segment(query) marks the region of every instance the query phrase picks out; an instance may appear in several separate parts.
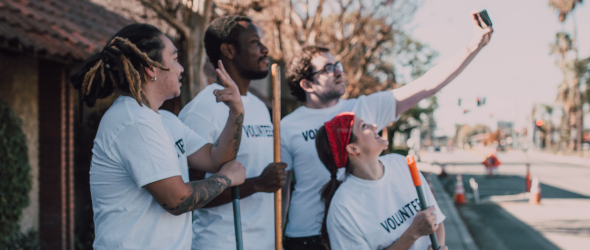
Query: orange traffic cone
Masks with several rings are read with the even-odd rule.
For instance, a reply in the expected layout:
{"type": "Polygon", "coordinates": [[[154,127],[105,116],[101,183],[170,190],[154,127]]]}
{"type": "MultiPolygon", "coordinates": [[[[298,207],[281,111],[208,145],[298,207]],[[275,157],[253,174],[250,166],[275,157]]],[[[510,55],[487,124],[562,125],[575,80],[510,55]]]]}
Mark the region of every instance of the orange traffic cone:
{"type": "Polygon", "coordinates": [[[531,188],[529,203],[532,204],[540,204],[541,196],[541,186],[539,180],[539,179],[536,175],[533,179],[532,183],[531,188]]]}
{"type": "Polygon", "coordinates": [[[465,204],[466,200],[465,196],[465,192],[461,175],[457,175],[457,181],[455,185],[454,195],[454,199],[456,204],[459,205],[465,204]]]}

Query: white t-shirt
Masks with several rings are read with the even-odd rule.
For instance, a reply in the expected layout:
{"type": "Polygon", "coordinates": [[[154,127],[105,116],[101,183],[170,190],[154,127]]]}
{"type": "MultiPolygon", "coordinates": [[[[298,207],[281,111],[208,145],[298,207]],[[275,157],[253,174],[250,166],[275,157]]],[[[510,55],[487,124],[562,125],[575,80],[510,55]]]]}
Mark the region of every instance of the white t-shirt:
{"type": "Polygon", "coordinates": [[[120,96],[102,117],[94,143],[90,174],[90,182],[95,228],[94,249],[191,249],[191,213],[175,216],[164,210],[143,186],[147,184],[174,176],[181,176],[188,183],[188,173],[187,156],[195,152],[208,142],[184,125],[175,115],[163,110],[156,113],[145,105],[141,106],[132,97],[120,96]]]}
{"type": "MultiPolygon", "coordinates": [[[[294,169],[296,183],[292,194],[289,211],[289,218],[285,233],[289,237],[305,237],[319,235],[325,206],[321,203],[320,196],[321,189],[330,179],[330,174],[319,158],[315,144],[316,131],[328,121],[341,112],[348,111],[353,111],[368,124],[377,124],[379,131],[396,119],[396,101],[392,91],[384,91],[365,96],[361,96],[356,99],[340,100],[337,104],[331,107],[322,109],[313,109],[302,106],[283,118],[281,122],[281,160],[288,165],[287,169],[294,169]]],[[[339,177],[343,177],[344,169],[340,169],[339,177]]]]}
{"type": "MultiPolygon", "coordinates": [[[[420,208],[420,203],[405,157],[395,154],[388,154],[379,158],[384,166],[384,176],[378,180],[365,180],[349,174],[344,181],[336,191],[330,205],[327,218],[327,229],[332,249],[376,250],[386,248],[393,244],[411,224],[420,208]]],[[[438,206],[427,182],[424,177],[420,174],[425,195],[429,206],[435,206],[435,213],[437,217],[437,225],[445,219],[438,206]]],[[[417,239],[408,250],[427,250],[431,242],[427,235],[417,239]]]]}
{"type": "MultiPolygon", "coordinates": [[[[237,156],[237,160],[244,165],[246,172],[246,178],[258,177],[269,163],[273,163],[273,127],[268,109],[261,100],[248,92],[246,96],[242,96],[245,113],[243,124],[241,141],[237,156]]],[[[241,218],[244,249],[274,249],[274,193],[256,193],[240,200],[241,218]]],[[[202,208],[194,211],[193,233],[193,242],[192,249],[204,250],[209,249],[236,249],[233,212],[232,203],[219,206],[210,208],[202,208]]],[[[189,103],[180,112],[179,117],[183,122],[210,142],[215,142],[220,135],[227,122],[229,114],[229,108],[222,102],[216,103],[213,93],[214,89],[223,89],[222,85],[212,84],[204,89],[189,103]]]]}

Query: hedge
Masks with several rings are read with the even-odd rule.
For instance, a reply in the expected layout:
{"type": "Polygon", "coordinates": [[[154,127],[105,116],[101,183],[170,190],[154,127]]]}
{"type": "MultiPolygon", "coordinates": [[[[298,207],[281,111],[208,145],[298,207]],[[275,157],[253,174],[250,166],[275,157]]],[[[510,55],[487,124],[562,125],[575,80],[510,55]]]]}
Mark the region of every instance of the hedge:
{"type": "Polygon", "coordinates": [[[14,234],[19,232],[20,228],[18,223],[22,216],[22,210],[30,203],[28,195],[32,185],[26,137],[21,128],[21,121],[4,101],[0,100],[0,245],[3,245],[9,241],[14,234]]]}

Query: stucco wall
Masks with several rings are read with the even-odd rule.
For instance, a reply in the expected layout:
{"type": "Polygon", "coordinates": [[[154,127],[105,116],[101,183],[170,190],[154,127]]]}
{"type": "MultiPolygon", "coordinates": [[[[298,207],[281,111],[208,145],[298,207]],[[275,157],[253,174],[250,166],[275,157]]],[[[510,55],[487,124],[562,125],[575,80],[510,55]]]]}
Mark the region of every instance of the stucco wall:
{"type": "Polygon", "coordinates": [[[23,216],[20,222],[21,226],[21,231],[25,232],[30,229],[38,230],[39,222],[39,183],[38,179],[39,167],[38,153],[39,131],[38,108],[38,86],[37,59],[0,50],[0,99],[5,100],[15,113],[19,116],[22,121],[24,134],[26,134],[32,179],[32,189],[29,194],[30,200],[29,206],[23,210],[23,216]]]}

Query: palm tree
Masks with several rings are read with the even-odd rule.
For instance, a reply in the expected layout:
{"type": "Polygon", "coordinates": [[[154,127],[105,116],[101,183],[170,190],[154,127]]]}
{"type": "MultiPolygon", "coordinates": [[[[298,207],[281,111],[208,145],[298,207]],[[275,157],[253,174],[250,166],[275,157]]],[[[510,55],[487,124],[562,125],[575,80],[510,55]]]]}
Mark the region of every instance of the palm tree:
{"type": "Polygon", "coordinates": [[[580,3],[580,4],[584,1],[580,0],[549,0],[548,2],[549,6],[558,11],[559,15],[558,19],[560,22],[564,22],[568,14],[572,13],[576,5],[576,3],[580,3]]]}
{"type": "MultiPolygon", "coordinates": [[[[564,103],[564,116],[568,116],[569,119],[565,119],[567,126],[565,127],[570,127],[571,120],[573,121],[577,131],[576,141],[574,145],[573,139],[570,143],[570,149],[576,148],[578,155],[582,155],[581,145],[582,141],[583,126],[582,109],[580,86],[580,72],[574,72],[574,77],[570,84],[565,88],[562,86],[564,82],[560,85],[560,90],[566,90],[568,97],[564,103]],[[566,110],[566,106],[570,109],[566,110]]],[[[559,13],[558,20],[563,23],[568,15],[573,15],[576,4],[581,4],[583,0],[549,0],[547,4],[559,13]]],[[[571,39],[571,48],[575,53],[575,57],[573,65],[578,65],[577,33],[577,25],[575,17],[572,19],[574,27],[573,39],[571,39]]],[[[564,93],[558,93],[558,99],[560,99],[560,95],[564,93]]],[[[562,54],[562,61],[563,63],[564,54],[562,54]]],[[[575,71],[576,67],[572,67],[575,71]]]]}
{"type": "Polygon", "coordinates": [[[553,107],[550,105],[546,104],[542,104],[542,105],[545,109],[545,113],[548,114],[549,118],[545,124],[547,124],[546,127],[545,145],[546,149],[547,149],[551,150],[552,142],[551,136],[552,132],[552,119],[553,107]]]}
{"type": "MultiPolygon", "coordinates": [[[[571,117],[574,117],[572,113],[573,108],[575,105],[575,100],[572,89],[571,82],[571,69],[568,65],[565,59],[566,53],[572,50],[572,40],[568,34],[564,32],[558,32],[555,37],[555,42],[550,45],[550,54],[559,56],[559,60],[557,63],[558,67],[563,71],[563,79],[561,83],[558,87],[558,92],[556,101],[562,104],[563,109],[562,126],[561,124],[562,134],[562,138],[567,141],[569,141],[571,137],[570,132],[573,124],[571,122],[571,117]]],[[[570,143],[570,147],[574,145],[570,143]]]]}

